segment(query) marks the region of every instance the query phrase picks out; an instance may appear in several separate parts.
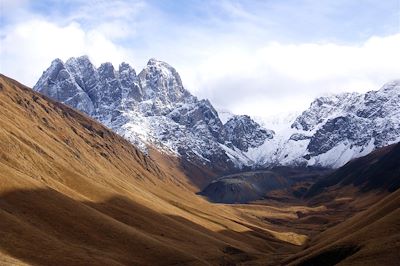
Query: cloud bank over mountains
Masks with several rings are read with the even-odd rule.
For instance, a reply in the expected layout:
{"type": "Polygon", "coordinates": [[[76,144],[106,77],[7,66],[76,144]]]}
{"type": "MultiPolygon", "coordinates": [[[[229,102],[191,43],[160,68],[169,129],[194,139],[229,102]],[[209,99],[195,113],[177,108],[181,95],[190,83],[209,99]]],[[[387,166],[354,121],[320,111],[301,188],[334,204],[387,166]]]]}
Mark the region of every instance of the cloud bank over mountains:
{"type": "Polygon", "coordinates": [[[52,59],[58,57],[64,60],[72,56],[87,54],[96,65],[109,60],[116,66],[124,60],[141,70],[149,58],[154,57],[169,63],[179,71],[186,88],[200,97],[210,99],[215,106],[231,110],[239,114],[244,113],[263,116],[280,112],[304,109],[312,99],[318,96],[343,91],[364,91],[375,89],[389,80],[399,78],[398,70],[400,39],[398,15],[399,11],[398,1],[386,1],[377,5],[367,2],[355,5],[355,1],[336,1],[330,4],[317,4],[304,1],[294,4],[287,0],[276,3],[229,1],[175,1],[168,3],[163,1],[71,1],[68,5],[60,1],[14,1],[2,0],[1,43],[1,72],[32,86],[52,59]],[[354,13],[354,7],[358,7],[358,12],[354,13]]]}

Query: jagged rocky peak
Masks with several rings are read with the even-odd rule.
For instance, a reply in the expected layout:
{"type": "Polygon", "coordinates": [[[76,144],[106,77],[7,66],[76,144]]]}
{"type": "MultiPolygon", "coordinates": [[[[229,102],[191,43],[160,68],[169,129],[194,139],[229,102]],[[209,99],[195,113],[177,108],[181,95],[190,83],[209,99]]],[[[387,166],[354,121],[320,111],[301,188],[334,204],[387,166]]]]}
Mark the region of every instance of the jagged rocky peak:
{"type": "Polygon", "coordinates": [[[373,91],[367,92],[364,96],[363,100],[364,104],[358,111],[357,109],[357,115],[361,117],[372,117],[370,118],[379,117],[384,118],[392,112],[392,110],[399,106],[400,90],[400,80],[396,80],[391,82],[386,83],[379,91],[373,91]],[[386,104],[382,104],[383,101],[386,104]]]}
{"type": "Polygon", "coordinates": [[[63,61],[59,59],[54,59],[47,70],[43,72],[42,76],[34,87],[34,89],[45,95],[58,101],[62,102],[86,113],[89,114],[93,113],[94,108],[93,104],[90,98],[85,91],[83,84],[82,79],[76,79],[75,74],[70,72],[68,65],[63,63],[63,61]]]}
{"type": "Polygon", "coordinates": [[[193,133],[200,136],[204,137],[208,136],[219,140],[221,139],[221,133],[223,129],[223,125],[221,121],[218,116],[217,112],[208,100],[204,99],[197,101],[197,100],[191,103],[187,103],[180,106],[168,114],[168,117],[177,123],[185,126],[192,129],[193,133]]]}
{"type": "Polygon", "coordinates": [[[399,81],[395,81],[385,84],[380,90],[374,91],[370,91],[364,94],[354,93],[346,93],[328,97],[319,98],[312,103],[309,109],[303,112],[296,120],[291,127],[305,132],[309,136],[309,142],[306,147],[305,156],[309,164],[338,167],[342,165],[351,159],[364,155],[379,147],[391,144],[400,140],[400,85],[399,81]]]}
{"type": "Polygon", "coordinates": [[[335,95],[320,97],[316,99],[311,103],[309,108],[305,111],[298,117],[296,119],[290,127],[300,130],[310,131],[314,129],[316,125],[323,122],[333,116],[336,116],[338,112],[344,112],[348,111],[354,107],[353,104],[357,102],[361,95],[357,93],[343,93],[335,95]]]}
{"type": "Polygon", "coordinates": [[[138,78],[135,70],[127,63],[124,62],[119,65],[118,74],[120,82],[122,89],[122,93],[123,103],[126,108],[132,109],[135,103],[142,100],[143,94],[139,84],[138,78]]]}
{"type": "Polygon", "coordinates": [[[65,67],[64,63],[61,59],[57,58],[58,59],[53,60],[49,68],[45,71],[44,71],[42,76],[39,80],[38,82],[42,83],[47,89],[49,87],[57,81],[63,81],[67,80],[71,78],[68,72],[65,67]]]}
{"type": "Polygon", "coordinates": [[[83,56],[76,57],[72,57],[70,58],[66,61],[66,65],[73,67],[79,68],[82,69],[90,67],[92,68],[92,67],[94,68],[92,63],[87,55],[83,55],[83,56]]]}
{"type": "Polygon", "coordinates": [[[116,73],[114,67],[111,62],[105,62],[107,63],[103,63],[99,66],[98,70],[100,77],[104,78],[105,79],[115,79],[116,77],[116,73]]]}
{"type": "Polygon", "coordinates": [[[393,81],[386,84],[378,91],[370,91],[364,94],[356,93],[343,93],[327,97],[320,97],[313,101],[308,109],[301,114],[293,123],[292,127],[300,130],[311,131],[316,128],[317,124],[322,124],[333,118],[351,113],[356,116],[366,118],[383,117],[398,107],[397,103],[400,92],[400,81],[393,81]]]}
{"type": "Polygon", "coordinates": [[[147,64],[147,65],[139,74],[139,81],[144,93],[144,99],[151,99],[157,97],[162,103],[166,104],[170,104],[178,102],[183,102],[189,98],[194,97],[183,87],[181,79],[177,71],[173,67],[166,63],[155,59],[150,59],[147,64]]]}
{"type": "Polygon", "coordinates": [[[130,78],[138,76],[136,75],[136,71],[128,64],[129,63],[123,62],[119,65],[119,69],[118,72],[121,78],[124,77],[130,77],[130,78]]]}
{"type": "Polygon", "coordinates": [[[380,91],[384,92],[397,91],[398,94],[400,90],[400,79],[396,79],[398,80],[393,80],[389,82],[388,82],[385,84],[384,85],[380,91]]]}
{"type": "Polygon", "coordinates": [[[70,58],[66,61],[65,65],[68,70],[72,75],[78,84],[83,90],[88,91],[92,90],[95,85],[98,78],[98,72],[96,68],[92,63],[86,54],[85,56],[81,56],[76,58],[74,57],[70,58]]]}
{"type": "Polygon", "coordinates": [[[50,66],[44,71],[43,71],[42,75],[37,83],[47,83],[47,79],[48,81],[49,79],[50,83],[56,81],[57,79],[62,80],[63,80],[69,77],[65,76],[65,75],[60,77],[58,76],[60,72],[60,71],[65,70],[65,66],[63,61],[61,59],[57,58],[52,61],[50,66]]]}
{"type": "Polygon", "coordinates": [[[180,77],[177,71],[167,63],[154,59],[150,59],[146,67],[137,75],[134,69],[127,63],[121,63],[117,71],[111,63],[103,63],[96,69],[87,56],[71,58],[64,64],[61,60],[55,60],[50,67],[39,80],[34,89],[72,107],[85,112],[106,125],[119,134],[125,137],[145,151],[147,144],[154,145],[158,148],[172,152],[187,159],[221,169],[229,169],[234,166],[239,167],[250,164],[251,160],[244,154],[249,148],[258,146],[273,135],[272,131],[265,130],[247,116],[237,117],[225,126],[221,122],[217,112],[208,100],[199,100],[184,88],[180,77]]]}
{"type": "Polygon", "coordinates": [[[223,125],[217,112],[208,100],[198,100],[183,87],[181,79],[176,70],[168,64],[151,58],[146,67],[137,75],[134,69],[127,63],[121,63],[116,70],[111,63],[104,63],[98,68],[94,67],[87,56],[68,59],[65,64],[59,59],[54,60],[36,84],[34,89],[54,99],[86,113],[144,149],[149,144],[187,159],[228,170],[233,165],[239,168],[245,165],[249,166],[302,165],[315,165],[333,167],[339,167],[351,159],[366,154],[376,148],[400,141],[400,81],[394,81],[386,84],[378,91],[372,91],[364,94],[354,93],[347,93],[326,97],[321,97],[312,102],[309,108],[294,120],[290,120],[283,126],[276,127],[277,133],[262,127],[248,116],[225,116],[223,125]]]}
{"type": "Polygon", "coordinates": [[[263,144],[266,139],[272,139],[274,135],[273,131],[262,128],[258,123],[254,121],[247,115],[235,115],[224,124],[225,136],[226,141],[230,142],[236,147],[242,150],[247,152],[249,148],[254,148],[259,146],[263,144]]]}
{"type": "MultiPolygon", "coordinates": [[[[47,70],[42,73],[44,73],[48,71],[53,74],[58,74],[61,70],[65,68],[64,63],[61,59],[57,58],[52,61],[50,66],[47,70]]],[[[54,80],[57,77],[53,77],[54,80]]]]}

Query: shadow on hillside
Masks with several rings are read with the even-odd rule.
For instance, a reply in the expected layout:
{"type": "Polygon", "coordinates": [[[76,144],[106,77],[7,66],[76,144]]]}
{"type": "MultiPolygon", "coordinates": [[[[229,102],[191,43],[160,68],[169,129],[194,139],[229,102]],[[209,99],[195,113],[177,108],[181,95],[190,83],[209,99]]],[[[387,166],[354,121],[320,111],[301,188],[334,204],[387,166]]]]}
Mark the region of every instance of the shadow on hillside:
{"type": "Polygon", "coordinates": [[[189,265],[193,264],[200,265],[208,263],[226,265],[233,265],[239,262],[249,261],[276,253],[278,249],[285,253],[292,252],[297,248],[274,238],[266,232],[257,231],[250,229],[246,232],[237,232],[230,230],[215,232],[182,217],[178,216],[161,214],[123,197],[117,196],[100,203],[77,201],[51,189],[41,189],[37,190],[18,190],[6,193],[0,196],[0,251],[30,264],[51,265],[137,265],[149,264],[164,265],[180,264],[189,265]]]}
{"type": "Polygon", "coordinates": [[[360,247],[359,247],[355,245],[350,245],[346,246],[340,246],[334,247],[322,252],[307,259],[300,263],[298,266],[319,265],[329,266],[333,266],[344,260],[354,254],[360,250],[360,247]]]}

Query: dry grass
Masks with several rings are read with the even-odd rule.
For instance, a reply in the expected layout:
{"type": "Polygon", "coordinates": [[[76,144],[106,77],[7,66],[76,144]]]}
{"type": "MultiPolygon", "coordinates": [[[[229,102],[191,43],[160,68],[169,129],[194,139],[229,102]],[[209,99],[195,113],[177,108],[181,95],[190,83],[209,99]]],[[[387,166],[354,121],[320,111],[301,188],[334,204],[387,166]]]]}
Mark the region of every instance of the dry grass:
{"type": "MultiPolygon", "coordinates": [[[[150,158],[145,156],[128,142],[84,115],[37,94],[13,80],[1,76],[0,107],[0,246],[2,264],[78,265],[165,264],[206,264],[235,263],[254,260],[281,252],[290,253],[298,249],[292,244],[301,244],[304,236],[295,233],[276,230],[270,225],[250,215],[240,207],[212,204],[194,194],[195,190],[181,169],[178,160],[153,151],[150,158]]],[[[283,211],[270,209],[271,215],[292,215],[288,209],[283,211]]]]}
{"type": "MultiPolygon", "coordinates": [[[[364,245],[362,249],[342,262],[355,265],[372,261],[378,264],[390,263],[397,258],[393,250],[400,246],[391,243],[399,243],[399,192],[379,205],[355,216],[347,221],[320,234],[327,227],[321,226],[325,219],[329,222],[341,221],[348,215],[350,207],[339,213],[332,211],[347,204],[356,209],[364,208],[383,196],[371,194],[358,198],[352,189],[333,191],[326,196],[327,204],[308,207],[303,205],[275,204],[264,202],[242,205],[212,204],[195,194],[196,190],[179,160],[153,150],[150,157],[146,157],[127,141],[84,115],[35,93],[22,85],[2,75],[0,81],[0,265],[231,265],[235,264],[266,265],[276,265],[289,257],[288,263],[299,263],[330,248],[332,244],[364,245]],[[308,245],[308,249],[301,251],[303,243],[308,245]]],[[[210,177],[201,176],[212,172],[196,167],[194,176],[202,182],[210,177]]]]}

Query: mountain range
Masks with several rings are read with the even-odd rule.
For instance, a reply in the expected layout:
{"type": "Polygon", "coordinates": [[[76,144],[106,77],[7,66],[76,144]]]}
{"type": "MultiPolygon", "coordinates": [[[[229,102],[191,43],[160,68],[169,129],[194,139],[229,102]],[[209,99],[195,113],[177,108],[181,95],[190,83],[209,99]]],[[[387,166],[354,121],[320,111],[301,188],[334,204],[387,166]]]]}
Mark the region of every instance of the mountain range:
{"type": "MultiPolygon", "coordinates": [[[[312,168],[281,167],[234,173],[223,177],[223,183],[234,188],[247,188],[259,195],[264,192],[251,186],[255,184],[268,191],[262,199],[250,198],[249,204],[213,204],[195,193],[200,190],[193,185],[178,157],[149,147],[146,155],[130,142],[88,116],[34,91],[11,79],[0,75],[0,265],[337,265],[397,265],[399,260],[400,227],[399,218],[399,144],[379,148],[366,156],[352,160],[338,169],[315,175],[312,168]]],[[[226,199],[241,197],[241,191],[234,191],[226,199]]]]}
{"type": "Polygon", "coordinates": [[[151,59],[145,68],[138,75],[127,63],[122,63],[117,71],[110,63],[102,64],[99,68],[95,68],[86,55],[78,58],[71,58],[64,63],[58,59],[54,60],[49,68],[45,72],[34,87],[37,91],[54,99],[86,113],[107,126],[139,147],[142,151],[147,152],[147,146],[154,146],[161,150],[180,156],[184,159],[202,165],[206,164],[217,170],[224,170],[243,165],[253,163],[242,154],[249,149],[261,145],[265,139],[273,137],[273,132],[262,128],[247,116],[237,116],[229,121],[224,125],[219,118],[217,112],[208,100],[199,100],[188,92],[183,86],[179,75],[174,68],[163,62],[151,59]]]}
{"type": "Polygon", "coordinates": [[[190,265],[231,264],[245,260],[258,258],[263,254],[270,254],[280,247],[285,248],[287,242],[279,240],[275,247],[268,246],[265,233],[274,243],[276,238],[255,222],[240,218],[232,206],[214,206],[196,195],[176,160],[151,150],[151,156],[144,154],[128,141],[87,116],[37,93],[13,80],[0,74],[0,261],[0,265],[169,265],[179,264],[190,265]],[[262,231],[247,234],[257,227],[262,231]]]}
{"type": "Polygon", "coordinates": [[[319,166],[333,168],[340,167],[350,160],[367,154],[375,149],[400,141],[400,108],[398,104],[400,97],[400,81],[389,82],[377,91],[371,91],[364,94],[354,93],[346,93],[318,98],[312,102],[309,108],[289,121],[278,130],[265,127],[246,115],[219,115],[209,100],[200,100],[185,89],[177,71],[167,63],[151,59],[139,74],[127,63],[121,63],[117,70],[111,63],[103,63],[97,69],[86,55],[76,58],[70,58],[65,63],[56,58],[34,86],[35,90],[55,100],[66,104],[89,115],[133,143],[146,153],[149,147],[153,147],[200,166],[205,166],[218,173],[230,172],[235,169],[273,167],[281,165],[288,166],[319,166]]]}

